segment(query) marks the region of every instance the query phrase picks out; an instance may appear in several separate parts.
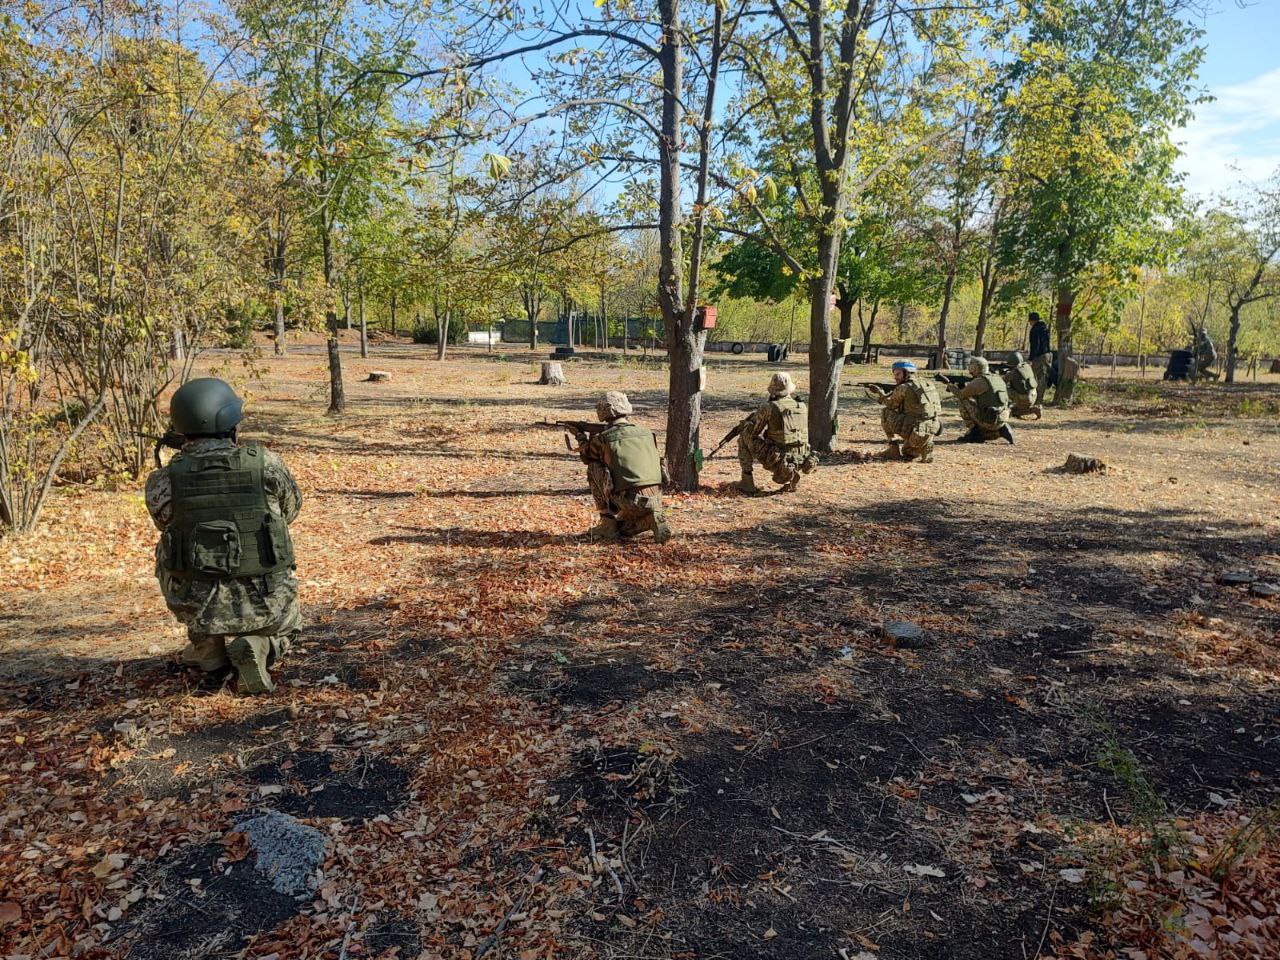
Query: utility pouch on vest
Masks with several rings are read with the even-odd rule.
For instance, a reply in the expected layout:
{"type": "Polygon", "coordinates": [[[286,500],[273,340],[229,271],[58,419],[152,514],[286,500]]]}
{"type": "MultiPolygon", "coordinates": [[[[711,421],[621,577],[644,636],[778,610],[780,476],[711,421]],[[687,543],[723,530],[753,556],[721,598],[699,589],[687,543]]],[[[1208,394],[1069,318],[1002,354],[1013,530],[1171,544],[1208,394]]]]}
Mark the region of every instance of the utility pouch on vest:
{"type": "Polygon", "coordinates": [[[235,523],[227,521],[207,521],[194,525],[189,537],[188,568],[199,573],[217,576],[231,575],[239,569],[243,556],[239,530],[235,523]]]}

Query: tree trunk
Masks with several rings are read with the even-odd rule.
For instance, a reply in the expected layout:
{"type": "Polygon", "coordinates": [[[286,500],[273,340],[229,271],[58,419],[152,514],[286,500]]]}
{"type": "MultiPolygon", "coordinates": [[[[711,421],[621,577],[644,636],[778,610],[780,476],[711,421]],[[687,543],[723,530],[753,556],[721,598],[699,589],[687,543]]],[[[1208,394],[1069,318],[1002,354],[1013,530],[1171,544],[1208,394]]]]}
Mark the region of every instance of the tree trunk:
{"type": "Polygon", "coordinates": [[[363,285],[362,281],[358,287],[358,316],[360,340],[360,353],[361,357],[367,359],[369,355],[367,326],[363,285]]]}
{"type": "MultiPolygon", "coordinates": [[[[330,382],[330,401],[327,413],[333,415],[339,415],[345,412],[345,397],[338,340],[339,332],[337,313],[330,299],[326,314],[326,323],[328,335],[326,344],[330,382]]],[[[323,272],[326,289],[331,298],[334,291],[333,282],[333,253],[331,232],[327,217],[322,212],[322,254],[323,272]]]]}
{"type": "Polygon", "coordinates": [[[937,326],[937,341],[935,361],[938,370],[947,370],[947,360],[946,356],[947,344],[947,325],[956,276],[956,270],[953,264],[949,269],[944,286],[943,298],[937,326]]]}
{"type": "Polygon", "coordinates": [[[442,361],[445,357],[447,350],[447,345],[451,324],[451,311],[447,306],[442,310],[437,304],[434,309],[437,331],[437,360],[442,361]]]}
{"type": "Polygon", "coordinates": [[[907,305],[904,303],[899,304],[897,322],[898,337],[901,342],[906,342],[906,317],[907,305]]]}
{"type": "Polygon", "coordinates": [[[392,336],[398,336],[397,319],[397,293],[393,290],[390,295],[389,307],[390,309],[390,331],[392,336]]]}
{"type": "Polygon", "coordinates": [[[286,267],[286,247],[283,234],[284,224],[284,216],[282,211],[277,218],[277,233],[273,251],[273,291],[275,303],[274,318],[274,352],[278,357],[286,353],[285,329],[284,291],[286,267]]]}
{"type": "Polygon", "coordinates": [[[990,311],[990,307],[993,300],[996,287],[994,276],[994,266],[992,260],[988,257],[981,275],[981,288],[979,312],[976,325],[974,353],[978,355],[982,354],[985,348],[985,337],[990,311]]]}
{"type": "Polygon", "coordinates": [[[818,236],[818,273],[810,282],[810,330],[809,363],[810,384],[809,437],[811,447],[818,452],[831,452],[838,432],[838,409],[840,381],[845,358],[835,355],[830,321],[830,308],[841,242],[840,233],[823,228],[818,236]]]}
{"type": "Polygon", "coordinates": [[[1055,393],[1054,406],[1066,406],[1070,401],[1074,386],[1074,378],[1068,376],[1068,366],[1067,361],[1072,355],[1072,333],[1075,292],[1067,284],[1060,284],[1058,288],[1056,307],[1055,311],[1057,332],[1057,359],[1059,378],[1055,393]]]}
{"type": "Polygon", "coordinates": [[[665,448],[668,468],[672,481],[680,490],[691,491],[698,487],[698,470],[693,455],[698,448],[702,398],[698,382],[705,333],[693,330],[693,311],[686,308],[683,285],[684,256],[681,232],[681,163],[683,123],[683,31],[678,0],[658,0],[662,39],[658,54],[662,81],[661,136],[659,146],[659,262],[658,299],[664,321],[669,363],[668,415],[665,448]]]}
{"type": "Polygon", "coordinates": [[[186,358],[186,340],[184,330],[180,327],[173,327],[170,349],[170,358],[175,361],[184,361],[186,358]]]}
{"type": "Polygon", "coordinates": [[[344,282],[342,289],[343,311],[343,323],[347,331],[352,331],[351,302],[349,289],[344,282]]]}
{"type": "Polygon", "coordinates": [[[1226,349],[1225,369],[1224,382],[1229,383],[1234,383],[1237,363],[1237,344],[1241,321],[1241,304],[1237,302],[1231,305],[1229,333],[1226,349]]]}

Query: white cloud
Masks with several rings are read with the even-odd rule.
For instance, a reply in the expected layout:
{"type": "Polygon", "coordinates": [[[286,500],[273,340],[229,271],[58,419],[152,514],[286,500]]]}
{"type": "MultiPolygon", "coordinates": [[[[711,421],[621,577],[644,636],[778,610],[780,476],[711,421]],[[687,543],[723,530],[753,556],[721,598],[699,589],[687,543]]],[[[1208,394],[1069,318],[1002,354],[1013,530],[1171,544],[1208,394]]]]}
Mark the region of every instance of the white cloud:
{"type": "Polygon", "coordinates": [[[1176,132],[1174,139],[1181,144],[1184,154],[1178,161],[1178,169],[1186,175],[1186,187],[1191,194],[1206,198],[1237,188],[1242,180],[1263,181],[1280,166],[1280,69],[1275,69],[1245,82],[1212,90],[1215,101],[1200,106],[1195,117],[1184,130],[1176,132]]]}

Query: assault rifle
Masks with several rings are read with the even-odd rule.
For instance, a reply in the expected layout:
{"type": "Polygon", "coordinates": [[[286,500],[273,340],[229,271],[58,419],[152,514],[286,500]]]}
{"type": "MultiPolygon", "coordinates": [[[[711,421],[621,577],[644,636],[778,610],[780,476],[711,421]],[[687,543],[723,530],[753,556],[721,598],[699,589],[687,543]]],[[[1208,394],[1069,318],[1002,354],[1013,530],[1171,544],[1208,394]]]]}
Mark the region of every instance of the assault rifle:
{"type": "Polygon", "coordinates": [[[590,421],[565,421],[559,420],[547,425],[564,428],[565,432],[564,437],[566,448],[572,452],[578,452],[572,445],[570,438],[570,432],[578,441],[579,445],[592,436],[609,428],[611,424],[602,422],[590,421]]]}
{"type": "Polygon", "coordinates": [[[720,442],[704,460],[708,461],[711,459],[727,444],[739,436],[747,422],[747,418],[745,418],[730,430],[720,442]]]}
{"type": "Polygon", "coordinates": [[[951,374],[947,373],[937,373],[933,376],[935,380],[949,385],[962,387],[966,385],[973,379],[971,375],[958,373],[951,374]]]}
{"type": "Polygon", "coordinates": [[[869,388],[878,388],[885,393],[892,393],[897,387],[896,383],[859,382],[858,382],[854,386],[869,388]]]}
{"type": "Polygon", "coordinates": [[[186,440],[185,436],[172,430],[168,430],[161,436],[156,436],[144,433],[138,435],[143,438],[154,441],[153,456],[157,470],[162,466],[161,457],[161,448],[167,448],[180,451],[185,444],[186,440]]]}

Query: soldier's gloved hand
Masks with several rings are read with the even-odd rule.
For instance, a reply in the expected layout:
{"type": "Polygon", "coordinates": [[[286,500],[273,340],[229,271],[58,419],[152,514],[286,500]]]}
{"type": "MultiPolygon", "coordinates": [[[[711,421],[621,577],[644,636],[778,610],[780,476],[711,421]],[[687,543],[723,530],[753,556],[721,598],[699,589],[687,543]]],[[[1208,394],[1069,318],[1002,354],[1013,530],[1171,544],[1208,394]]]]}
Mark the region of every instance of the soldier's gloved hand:
{"type": "Polygon", "coordinates": [[[876,385],[867,385],[865,388],[868,393],[876,397],[882,397],[885,395],[883,389],[876,385]]]}

